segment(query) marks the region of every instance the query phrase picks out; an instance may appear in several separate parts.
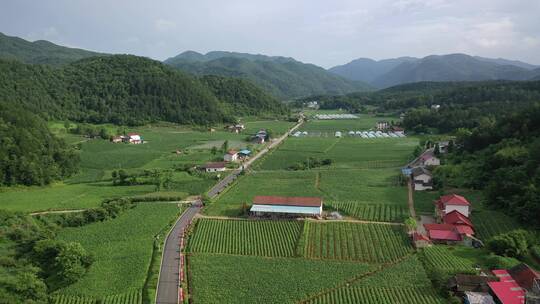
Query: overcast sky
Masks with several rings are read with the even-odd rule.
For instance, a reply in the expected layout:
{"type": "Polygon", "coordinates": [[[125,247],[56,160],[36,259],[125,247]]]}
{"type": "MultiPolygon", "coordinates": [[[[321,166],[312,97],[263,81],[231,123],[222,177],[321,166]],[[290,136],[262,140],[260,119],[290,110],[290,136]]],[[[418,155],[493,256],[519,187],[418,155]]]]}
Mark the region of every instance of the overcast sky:
{"type": "Polygon", "coordinates": [[[187,50],[202,52],[221,50],[288,56],[325,67],[346,63],[360,57],[379,59],[403,56],[421,57],[432,54],[464,53],[489,57],[502,57],[540,64],[540,0],[380,0],[376,1],[354,0],[349,1],[287,0],[146,0],[0,0],[0,32],[30,40],[45,39],[59,44],[110,53],[129,53],[162,60],[187,50]]]}

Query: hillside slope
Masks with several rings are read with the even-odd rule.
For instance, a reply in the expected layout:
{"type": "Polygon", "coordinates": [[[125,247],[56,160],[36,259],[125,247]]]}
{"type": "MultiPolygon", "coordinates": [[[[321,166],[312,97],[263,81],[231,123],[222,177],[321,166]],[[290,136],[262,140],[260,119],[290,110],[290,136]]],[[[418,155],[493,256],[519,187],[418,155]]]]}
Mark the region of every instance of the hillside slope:
{"type": "Polygon", "coordinates": [[[315,65],[302,63],[290,58],[227,52],[211,52],[205,55],[190,51],[164,61],[164,63],[184,71],[198,75],[216,75],[243,78],[249,80],[265,89],[273,95],[283,99],[288,99],[303,96],[322,94],[340,94],[371,89],[367,84],[348,80],[328,72],[324,69],[315,65]]]}
{"type": "Polygon", "coordinates": [[[381,60],[377,61],[367,58],[360,58],[343,65],[336,66],[329,69],[330,72],[351,80],[363,81],[368,83],[372,83],[377,78],[385,74],[403,62],[410,62],[418,60],[417,58],[409,57],[402,57],[398,58],[381,60]]]}
{"type": "Polygon", "coordinates": [[[48,41],[41,40],[33,42],[30,42],[18,37],[11,37],[0,33],[0,58],[18,60],[25,63],[34,64],[62,65],[85,58],[96,56],[104,56],[105,54],[79,49],[66,47],[57,45],[48,41]]]}
{"type": "Polygon", "coordinates": [[[258,88],[233,82],[228,83],[227,89],[241,95],[250,96],[249,100],[244,100],[241,107],[236,106],[237,100],[230,98],[225,98],[221,88],[214,88],[209,83],[170,68],[156,61],[145,58],[127,55],[87,58],[58,69],[40,65],[28,65],[13,61],[0,60],[0,103],[17,103],[47,119],[66,119],[100,123],[109,122],[119,124],[139,124],[158,120],[189,124],[208,124],[232,120],[235,115],[251,114],[257,111],[275,114],[282,114],[287,111],[282,104],[275,99],[267,96],[258,88]]]}

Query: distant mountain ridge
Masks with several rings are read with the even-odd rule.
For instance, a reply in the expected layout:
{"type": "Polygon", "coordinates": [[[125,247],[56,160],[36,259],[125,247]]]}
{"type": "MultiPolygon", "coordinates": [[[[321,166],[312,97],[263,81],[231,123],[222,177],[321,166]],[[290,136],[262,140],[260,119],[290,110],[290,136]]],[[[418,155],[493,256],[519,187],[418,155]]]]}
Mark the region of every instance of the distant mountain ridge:
{"type": "Polygon", "coordinates": [[[202,54],[188,50],[177,56],[167,59],[164,63],[187,72],[198,75],[217,75],[242,78],[247,79],[262,87],[275,96],[286,99],[319,94],[343,94],[357,91],[370,90],[370,86],[362,82],[349,80],[334,74],[316,65],[303,63],[288,57],[271,56],[242,53],[217,51],[202,54]]]}
{"type": "Polygon", "coordinates": [[[18,60],[24,63],[32,64],[63,65],[85,58],[99,56],[105,56],[106,54],[75,48],[71,48],[58,45],[48,41],[42,40],[31,42],[18,37],[12,37],[0,33],[0,58],[18,60]]]}
{"type": "Polygon", "coordinates": [[[496,80],[530,80],[540,75],[540,71],[537,66],[519,61],[503,59],[495,59],[480,57],[475,57],[464,54],[450,54],[446,55],[433,55],[422,58],[404,57],[376,61],[363,58],[356,60],[344,65],[333,67],[329,71],[349,79],[361,79],[378,88],[385,88],[401,84],[425,81],[473,81],[496,80]]]}

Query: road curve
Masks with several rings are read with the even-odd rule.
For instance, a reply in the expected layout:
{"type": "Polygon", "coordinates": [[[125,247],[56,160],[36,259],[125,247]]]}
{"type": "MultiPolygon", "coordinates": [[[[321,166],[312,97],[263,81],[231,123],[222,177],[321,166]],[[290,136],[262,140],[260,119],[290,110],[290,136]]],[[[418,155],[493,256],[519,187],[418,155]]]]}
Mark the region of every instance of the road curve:
{"type": "Polygon", "coordinates": [[[156,295],[156,304],[178,304],[179,270],[179,254],[181,250],[180,245],[180,236],[182,232],[190,223],[193,218],[199,211],[202,207],[202,203],[198,202],[191,205],[178,219],[165,240],[162,256],[161,265],[156,295]]]}

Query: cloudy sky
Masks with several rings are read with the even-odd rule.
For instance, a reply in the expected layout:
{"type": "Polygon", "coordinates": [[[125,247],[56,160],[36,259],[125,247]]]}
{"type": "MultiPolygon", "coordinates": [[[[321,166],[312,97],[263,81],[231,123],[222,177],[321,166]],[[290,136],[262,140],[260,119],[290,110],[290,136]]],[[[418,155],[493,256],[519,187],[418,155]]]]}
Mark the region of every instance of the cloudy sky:
{"type": "Polygon", "coordinates": [[[0,32],[30,40],[46,39],[59,44],[110,53],[131,53],[161,60],[187,50],[202,52],[223,50],[286,56],[327,67],[348,62],[359,57],[378,59],[403,56],[425,56],[431,54],[464,53],[489,57],[502,57],[540,64],[540,0],[382,0],[376,1],[354,0],[347,1],[337,0],[320,1],[316,0],[157,0],[153,1],[131,0],[0,0],[0,32]]]}

